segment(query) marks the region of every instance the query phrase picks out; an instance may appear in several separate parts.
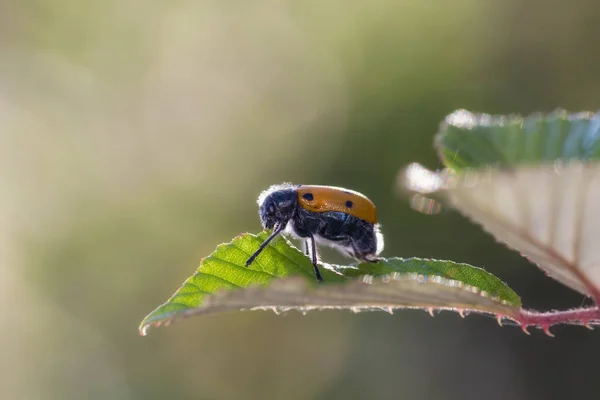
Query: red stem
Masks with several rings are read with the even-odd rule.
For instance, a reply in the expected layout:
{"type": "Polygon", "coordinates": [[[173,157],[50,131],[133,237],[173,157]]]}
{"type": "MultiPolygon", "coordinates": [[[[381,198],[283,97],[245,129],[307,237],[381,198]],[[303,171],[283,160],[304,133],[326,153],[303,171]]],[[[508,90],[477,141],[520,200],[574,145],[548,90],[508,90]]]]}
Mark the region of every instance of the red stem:
{"type": "Polygon", "coordinates": [[[549,330],[552,326],[561,324],[576,325],[582,325],[592,330],[592,324],[596,326],[600,325],[600,309],[597,305],[592,307],[579,308],[561,311],[539,312],[521,309],[519,317],[514,319],[521,326],[525,333],[529,334],[527,327],[536,327],[542,329],[548,336],[553,336],[549,330]]]}

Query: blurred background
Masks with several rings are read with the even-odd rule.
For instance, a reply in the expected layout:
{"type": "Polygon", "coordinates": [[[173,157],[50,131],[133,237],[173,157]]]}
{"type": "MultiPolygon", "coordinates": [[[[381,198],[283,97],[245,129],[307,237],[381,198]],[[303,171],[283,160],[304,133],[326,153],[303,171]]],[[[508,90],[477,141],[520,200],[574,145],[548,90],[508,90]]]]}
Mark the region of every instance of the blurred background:
{"type": "Polygon", "coordinates": [[[467,262],[492,271],[522,295],[524,306],[540,310],[581,306],[585,299],[550,279],[455,212],[427,216],[410,209],[408,197],[398,195],[394,185],[398,171],[414,160],[434,169],[440,167],[431,143],[442,118],[457,108],[490,113],[527,113],[561,108],[597,111],[600,98],[599,3],[591,0],[567,2],[374,0],[369,2],[329,1],[270,1],[0,0],[0,299],[2,306],[0,337],[0,385],[4,399],[468,399],[597,398],[598,333],[577,327],[556,327],[554,340],[536,330],[528,337],[515,327],[500,328],[494,319],[443,313],[433,318],[421,311],[382,313],[318,312],[277,316],[269,312],[238,313],[189,319],[139,337],[137,326],[143,317],[166,299],[194,272],[200,258],[241,232],[260,232],[255,198],[262,189],[279,182],[339,185],[363,192],[377,204],[386,240],[384,256],[429,257],[467,262]]]}

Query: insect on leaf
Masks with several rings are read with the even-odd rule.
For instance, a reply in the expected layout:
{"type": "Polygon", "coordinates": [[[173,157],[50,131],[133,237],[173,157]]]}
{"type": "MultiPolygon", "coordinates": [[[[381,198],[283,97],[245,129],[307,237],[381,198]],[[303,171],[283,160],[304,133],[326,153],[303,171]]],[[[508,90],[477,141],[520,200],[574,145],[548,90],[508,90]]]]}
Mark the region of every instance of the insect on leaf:
{"type": "Polygon", "coordinates": [[[268,231],[257,235],[249,234],[240,235],[231,242],[220,246],[210,255],[202,260],[197,270],[176,292],[169,300],[146,316],[139,327],[144,335],[149,326],[157,326],[181,317],[230,311],[270,309],[275,311],[325,309],[382,310],[390,311],[397,308],[449,309],[480,312],[516,318],[519,312],[521,301],[518,295],[499,279],[479,268],[449,261],[393,258],[376,263],[366,263],[355,266],[340,266],[322,265],[323,283],[317,283],[310,260],[286,239],[280,236],[272,241],[249,268],[244,266],[246,260],[268,235],[268,231]]]}

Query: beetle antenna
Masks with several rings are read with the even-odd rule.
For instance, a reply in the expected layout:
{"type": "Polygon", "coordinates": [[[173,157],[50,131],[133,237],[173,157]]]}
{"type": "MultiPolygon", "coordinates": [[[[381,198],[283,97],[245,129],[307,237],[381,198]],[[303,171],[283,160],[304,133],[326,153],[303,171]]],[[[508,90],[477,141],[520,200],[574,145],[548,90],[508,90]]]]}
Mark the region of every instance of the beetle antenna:
{"type": "Polygon", "coordinates": [[[279,223],[272,234],[261,244],[256,252],[249,257],[245,264],[247,268],[254,260],[264,249],[269,243],[272,239],[273,239],[285,228],[285,224],[281,223],[279,223]]]}

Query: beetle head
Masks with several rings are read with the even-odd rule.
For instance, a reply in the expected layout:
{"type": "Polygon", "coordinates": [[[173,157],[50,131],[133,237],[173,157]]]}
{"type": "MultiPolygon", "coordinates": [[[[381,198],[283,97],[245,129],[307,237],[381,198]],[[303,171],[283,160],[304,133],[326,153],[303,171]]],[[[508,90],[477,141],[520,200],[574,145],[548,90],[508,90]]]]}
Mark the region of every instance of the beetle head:
{"type": "Polygon", "coordinates": [[[285,224],[292,218],[297,204],[297,196],[295,186],[285,184],[273,186],[261,193],[258,200],[260,217],[263,227],[267,229],[273,229],[276,225],[285,224]]]}

